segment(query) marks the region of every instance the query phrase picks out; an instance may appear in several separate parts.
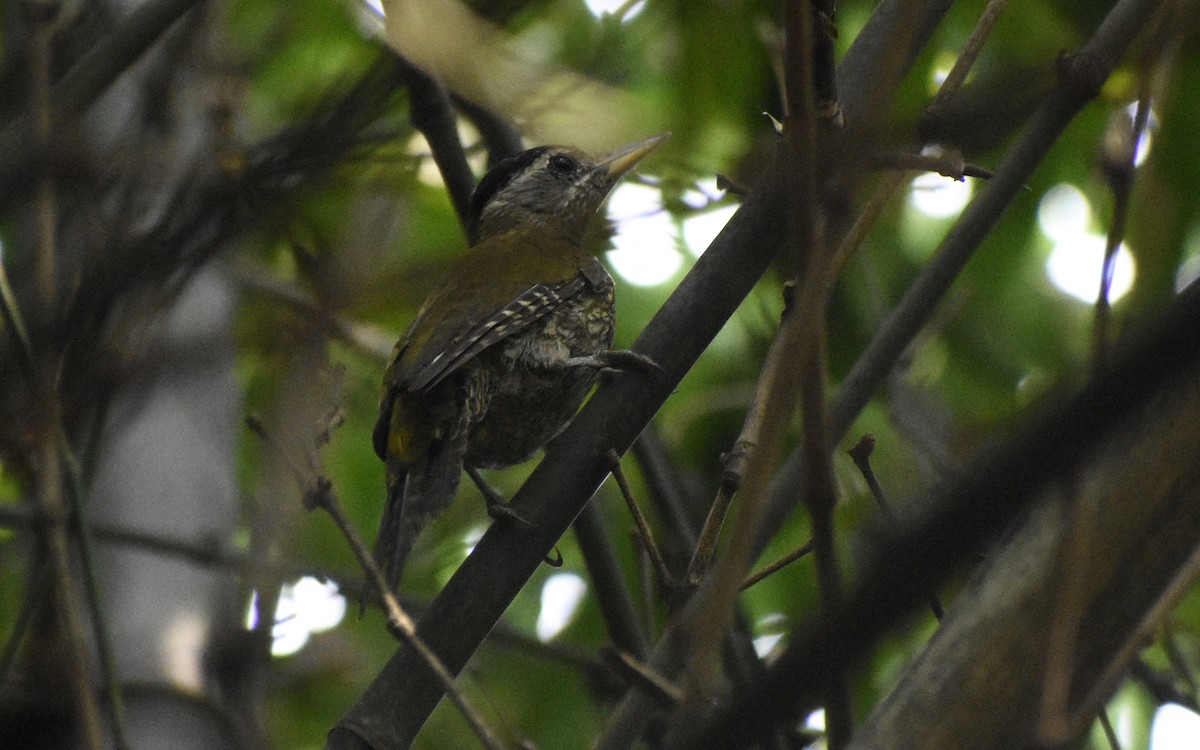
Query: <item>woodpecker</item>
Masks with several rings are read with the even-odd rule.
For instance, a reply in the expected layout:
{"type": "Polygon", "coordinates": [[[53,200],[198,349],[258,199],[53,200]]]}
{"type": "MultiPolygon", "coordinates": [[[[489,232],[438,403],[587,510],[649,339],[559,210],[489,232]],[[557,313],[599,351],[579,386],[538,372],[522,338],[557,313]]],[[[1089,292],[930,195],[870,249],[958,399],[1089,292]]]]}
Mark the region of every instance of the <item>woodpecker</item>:
{"type": "Polygon", "coordinates": [[[391,587],[397,588],[406,559],[423,527],[451,503],[464,470],[502,468],[524,461],[564,428],[590,391],[601,369],[648,369],[655,365],[633,352],[611,350],[615,314],[613,281],[597,257],[582,246],[589,223],[617,181],[670,134],[662,134],[624,146],[596,160],[573,148],[553,146],[536,147],[497,163],[481,180],[473,194],[467,217],[468,249],[429,295],[394,350],[383,379],[379,415],[373,434],[374,450],[386,464],[387,498],[374,551],[391,587]]]}

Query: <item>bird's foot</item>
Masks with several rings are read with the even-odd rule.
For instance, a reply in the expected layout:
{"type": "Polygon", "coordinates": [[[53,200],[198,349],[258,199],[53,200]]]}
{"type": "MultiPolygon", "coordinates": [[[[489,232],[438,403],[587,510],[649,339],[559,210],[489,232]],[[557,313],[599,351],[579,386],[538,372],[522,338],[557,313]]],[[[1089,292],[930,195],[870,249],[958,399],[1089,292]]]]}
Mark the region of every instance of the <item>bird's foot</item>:
{"type": "Polygon", "coordinates": [[[604,372],[636,371],[642,373],[658,375],[665,371],[651,358],[639,353],[628,350],[607,350],[591,356],[572,357],[566,360],[566,365],[570,367],[592,367],[604,372]]]}
{"type": "MultiPolygon", "coordinates": [[[[475,467],[465,467],[469,476],[479,489],[485,500],[488,514],[498,522],[507,523],[515,522],[527,526],[533,526],[533,524],[515,511],[504,499],[500,493],[488,484],[475,467]]],[[[544,557],[544,562],[552,568],[560,568],[563,564],[563,558],[556,546],[550,555],[544,557]]]]}
{"type": "Polygon", "coordinates": [[[515,511],[506,503],[502,501],[488,501],[487,506],[487,513],[494,519],[500,522],[515,522],[527,526],[532,526],[531,522],[526,519],[515,511]]]}
{"type": "Polygon", "coordinates": [[[477,486],[484,498],[489,516],[500,522],[517,522],[527,526],[533,525],[512,509],[501,494],[487,483],[474,467],[466,467],[467,474],[477,486]]]}

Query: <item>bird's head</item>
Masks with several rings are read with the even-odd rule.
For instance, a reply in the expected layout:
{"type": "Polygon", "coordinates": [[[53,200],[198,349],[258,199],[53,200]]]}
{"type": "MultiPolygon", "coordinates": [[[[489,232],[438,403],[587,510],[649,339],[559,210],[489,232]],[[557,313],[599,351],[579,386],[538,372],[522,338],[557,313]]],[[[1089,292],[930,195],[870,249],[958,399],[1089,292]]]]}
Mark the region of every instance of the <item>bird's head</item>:
{"type": "Polygon", "coordinates": [[[574,148],[542,145],[498,162],[480,181],[472,197],[468,218],[468,239],[473,245],[484,238],[517,228],[533,228],[577,241],[582,239],[590,220],[619,179],[670,134],[660,134],[622,147],[596,160],[574,148]]]}

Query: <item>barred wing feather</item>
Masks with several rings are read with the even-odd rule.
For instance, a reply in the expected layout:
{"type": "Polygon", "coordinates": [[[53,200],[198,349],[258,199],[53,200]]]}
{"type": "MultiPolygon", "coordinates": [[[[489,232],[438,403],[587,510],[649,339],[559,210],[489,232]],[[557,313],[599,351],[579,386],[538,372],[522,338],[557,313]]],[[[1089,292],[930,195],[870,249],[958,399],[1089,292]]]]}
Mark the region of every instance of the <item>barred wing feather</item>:
{"type": "Polygon", "coordinates": [[[453,337],[448,346],[429,361],[416,369],[403,385],[404,389],[413,392],[432,388],[480,352],[503,339],[520,331],[554,311],[566,301],[582,291],[588,282],[582,272],[564,284],[553,286],[538,284],[528,289],[478,325],[453,337]]]}

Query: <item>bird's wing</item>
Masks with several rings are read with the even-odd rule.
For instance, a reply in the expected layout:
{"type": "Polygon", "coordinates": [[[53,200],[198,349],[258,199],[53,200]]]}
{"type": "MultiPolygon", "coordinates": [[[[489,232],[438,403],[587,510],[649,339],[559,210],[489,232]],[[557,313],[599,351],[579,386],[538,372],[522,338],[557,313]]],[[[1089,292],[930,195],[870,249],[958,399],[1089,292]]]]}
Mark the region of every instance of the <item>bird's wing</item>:
{"type": "Polygon", "coordinates": [[[546,241],[535,234],[516,232],[521,236],[501,235],[488,238],[471,247],[429,297],[404,336],[398,342],[385,374],[374,440],[377,454],[386,457],[396,401],[403,394],[430,390],[487,347],[531,325],[586,288],[601,286],[608,276],[594,259],[590,263],[546,245],[546,241]],[[519,276],[500,274],[483,275],[473,272],[482,266],[504,270],[527,262],[536,257],[540,283],[522,283],[519,276]],[[455,315],[465,303],[483,304],[474,316],[455,315]]]}
{"type": "Polygon", "coordinates": [[[521,330],[550,313],[593,282],[583,271],[562,283],[537,284],[525,290],[490,316],[474,325],[469,322],[455,329],[435,328],[425,332],[419,318],[411,331],[396,344],[385,373],[380,401],[380,413],[373,432],[373,446],[377,455],[386,460],[389,452],[388,441],[393,428],[392,415],[397,395],[401,392],[412,393],[431,389],[484,349],[521,330]]]}
{"type": "Polygon", "coordinates": [[[409,391],[420,391],[432,388],[484,349],[522,330],[555,310],[567,300],[580,293],[589,282],[583,273],[579,273],[562,284],[537,284],[527,289],[485,319],[474,325],[467,325],[454,332],[447,344],[425,361],[416,364],[404,377],[402,387],[409,391]]]}

